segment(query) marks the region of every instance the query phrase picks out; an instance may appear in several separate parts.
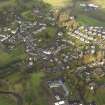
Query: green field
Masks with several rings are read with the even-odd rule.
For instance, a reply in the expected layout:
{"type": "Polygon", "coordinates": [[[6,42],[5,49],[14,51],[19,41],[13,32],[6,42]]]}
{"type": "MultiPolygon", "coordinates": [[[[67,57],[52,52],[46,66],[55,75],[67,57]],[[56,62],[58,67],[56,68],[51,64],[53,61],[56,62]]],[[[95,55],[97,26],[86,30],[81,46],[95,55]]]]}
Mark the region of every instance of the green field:
{"type": "Polygon", "coordinates": [[[29,11],[25,11],[21,13],[21,16],[26,20],[31,21],[35,21],[36,17],[33,15],[31,10],[27,10],[29,11]]]}
{"type": "MultiPolygon", "coordinates": [[[[71,2],[71,0],[43,0],[44,2],[51,4],[53,7],[62,7],[68,4],[68,2],[71,2]]],[[[93,3],[99,5],[100,7],[105,8],[105,0],[90,0],[90,3],[93,3]]],[[[78,1],[83,1],[83,0],[78,0],[78,1]]],[[[86,0],[85,1],[86,1],[86,0]]],[[[87,1],[88,1],[88,0],[87,1]]]]}
{"type": "MultiPolygon", "coordinates": [[[[12,84],[9,84],[9,86],[12,92],[12,88],[15,92],[19,93],[18,92],[22,94],[24,102],[25,105],[32,105],[30,104],[35,105],[48,105],[47,94],[44,89],[43,86],[43,77],[46,75],[42,72],[37,72],[30,74],[26,74],[24,75],[23,73],[23,75],[19,72],[17,73],[13,73],[15,74],[10,75],[7,77],[5,78],[12,84]],[[17,84],[17,81],[21,81],[19,82],[17,84]]],[[[3,100],[0,98],[1,99],[0,105],[16,105],[14,104],[9,104],[9,101],[8,104],[1,104],[1,103],[6,102],[8,101],[4,100],[3,100]]]]}
{"type": "Polygon", "coordinates": [[[56,35],[57,29],[58,28],[52,27],[47,27],[46,29],[39,33],[38,34],[37,36],[39,36],[37,37],[43,40],[50,40],[56,35]]]}
{"type": "Polygon", "coordinates": [[[42,79],[43,81],[42,77],[43,78],[45,74],[42,72],[37,72],[39,73],[34,73],[30,75],[30,79],[31,80],[27,81],[27,86],[25,87],[29,90],[27,90],[25,98],[27,103],[29,104],[42,105],[47,105],[47,103],[46,98],[48,98],[44,95],[45,93],[42,87],[42,79]]]}
{"type": "Polygon", "coordinates": [[[14,7],[18,8],[19,9],[28,9],[33,7],[34,6],[36,5],[34,4],[38,5],[36,4],[41,5],[39,4],[38,4],[40,0],[0,0],[0,11],[2,11],[9,8],[14,7]]]}
{"type": "Polygon", "coordinates": [[[46,105],[47,105],[47,101],[45,100],[46,96],[45,98],[43,93],[44,91],[41,86],[42,82],[42,78],[44,75],[44,73],[42,72],[40,72],[36,74],[32,74],[31,81],[30,81],[32,84],[32,89],[35,94],[36,101],[35,99],[36,103],[35,101],[36,104],[34,105],[43,105],[41,104],[46,105]],[[41,95],[41,93],[42,93],[42,94],[41,95]]]}
{"type": "Polygon", "coordinates": [[[4,8],[7,8],[8,6],[8,8],[12,6],[15,6],[16,4],[16,0],[1,0],[0,3],[0,11],[4,10],[4,8]]]}
{"type": "Polygon", "coordinates": [[[4,96],[0,94],[0,105],[16,105],[15,101],[9,97],[5,96],[4,96]]]}
{"type": "Polygon", "coordinates": [[[72,0],[42,0],[45,2],[53,6],[54,7],[63,7],[67,5],[68,5],[68,3],[72,0]]]}
{"type": "Polygon", "coordinates": [[[38,42],[38,45],[42,47],[46,47],[48,44],[52,43],[52,42],[56,37],[57,28],[55,27],[49,27],[51,26],[48,27],[44,30],[41,32],[40,32],[36,35],[35,36],[36,40],[37,39],[42,41],[38,42]]]}
{"type": "Polygon", "coordinates": [[[18,47],[12,50],[12,51],[8,53],[3,51],[4,50],[0,50],[0,67],[5,66],[19,60],[24,60],[26,57],[26,53],[25,55],[24,48],[22,47],[18,47]]]}
{"type": "Polygon", "coordinates": [[[86,98],[86,100],[89,102],[94,101],[98,104],[96,105],[105,105],[105,89],[103,88],[98,88],[96,91],[96,93],[94,93],[91,91],[87,91],[86,98]]]}
{"type": "Polygon", "coordinates": [[[105,23],[103,22],[88,16],[84,15],[79,15],[77,19],[78,22],[82,25],[86,25],[99,26],[105,26],[105,23]]]}
{"type": "Polygon", "coordinates": [[[41,79],[44,75],[44,73],[42,72],[37,72],[39,73],[34,73],[31,75],[30,82],[32,83],[32,87],[34,91],[35,89],[36,88],[37,90],[40,85],[42,79],[41,79]]]}

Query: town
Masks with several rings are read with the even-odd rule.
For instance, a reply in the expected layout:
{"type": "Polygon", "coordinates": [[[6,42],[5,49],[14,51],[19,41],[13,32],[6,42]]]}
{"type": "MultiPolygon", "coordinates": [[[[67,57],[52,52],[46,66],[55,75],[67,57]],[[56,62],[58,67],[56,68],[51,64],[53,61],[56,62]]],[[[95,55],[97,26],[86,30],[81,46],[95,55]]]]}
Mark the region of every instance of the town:
{"type": "Polygon", "coordinates": [[[81,24],[81,21],[76,13],[80,12],[82,16],[88,13],[90,17],[91,13],[102,10],[101,9],[100,5],[89,2],[84,2],[80,0],[76,3],[72,1],[68,2],[71,4],[69,6],[62,9],[58,8],[52,8],[51,5],[39,0],[26,1],[22,0],[8,0],[4,1],[0,1],[1,4],[4,3],[4,7],[0,6],[0,105],[105,105],[105,98],[104,100],[105,92],[105,31],[105,25],[103,21],[98,25],[95,18],[93,25],[88,23],[86,17],[86,23],[81,24]],[[74,13],[70,10],[76,11],[74,13]]]}

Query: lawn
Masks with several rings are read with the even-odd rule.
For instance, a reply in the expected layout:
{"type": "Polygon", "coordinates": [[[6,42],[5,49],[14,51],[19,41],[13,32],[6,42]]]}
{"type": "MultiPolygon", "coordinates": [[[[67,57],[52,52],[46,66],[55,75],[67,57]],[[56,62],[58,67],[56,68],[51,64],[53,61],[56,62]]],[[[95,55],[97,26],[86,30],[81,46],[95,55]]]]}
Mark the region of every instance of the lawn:
{"type": "Polygon", "coordinates": [[[30,75],[30,79],[31,80],[27,81],[27,89],[28,89],[26,93],[26,101],[28,104],[43,105],[47,105],[47,99],[46,101],[47,96],[45,96],[45,93],[43,88],[42,87],[42,81],[45,74],[42,72],[36,72],[38,73],[34,73],[30,75]]]}
{"type": "Polygon", "coordinates": [[[99,88],[96,90],[96,94],[92,94],[94,93],[91,91],[87,91],[86,94],[86,100],[89,102],[94,101],[98,104],[96,105],[105,105],[105,88],[99,88]]]}
{"type": "Polygon", "coordinates": [[[37,36],[43,40],[52,40],[56,34],[57,30],[57,28],[53,27],[47,27],[46,29],[39,33],[38,34],[37,36]]]}
{"type": "Polygon", "coordinates": [[[36,18],[33,14],[31,10],[27,10],[29,11],[25,11],[21,13],[22,17],[26,20],[31,21],[35,21],[36,18]]]}
{"type": "Polygon", "coordinates": [[[9,7],[17,5],[16,4],[16,0],[0,0],[0,11],[1,11],[5,8],[9,7]]]}
{"type": "Polygon", "coordinates": [[[97,79],[95,79],[98,84],[104,84],[105,82],[105,76],[97,79]]]}
{"type": "Polygon", "coordinates": [[[15,48],[10,52],[9,53],[5,52],[2,50],[0,50],[0,67],[5,66],[19,60],[24,60],[26,56],[25,51],[24,53],[24,48],[22,47],[19,47],[15,48]],[[5,58],[5,59],[4,60],[4,58],[5,58]]]}
{"type": "Polygon", "coordinates": [[[37,73],[33,73],[31,76],[30,83],[31,81],[32,85],[33,89],[34,89],[39,87],[42,80],[42,78],[44,75],[44,73],[43,72],[39,72],[37,73]]]}
{"type": "MultiPolygon", "coordinates": [[[[11,84],[8,85],[12,88],[10,89],[14,89],[14,91],[22,94],[24,92],[23,96],[24,100],[24,104],[29,105],[48,105],[47,102],[48,102],[47,98],[47,94],[44,89],[43,86],[43,77],[46,75],[42,72],[34,72],[36,73],[29,74],[25,74],[26,79],[22,78],[24,79],[21,79],[22,76],[21,73],[17,73],[12,75],[13,76],[9,76],[9,77],[5,79],[8,79],[11,84]],[[21,82],[16,82],[19,81],[21,82]]],[[[1,105],[15,105],[11,103],[12,104],[7,103],[9,104],[1,104],[1,101],[0,104],[1,105]]],[[[2,103],[5,102],[6,102],[5,99],[2,103]]]]}
{"type": "Polygon", "coordinates": [[[78,22],[82,25],[86,25],[99,26],[105,26],[105,23],[99,20],[95,19],[91,17],[89,17],[85,15],[79,15],[77,19],[78,22]]]}
{"type": "Polygon", "coordinates": [[[13,101],[10,97],[4,96],[0,94],[0,105],[16,105],[15,101],[13,101]]]}
{"type": "Polygon", "coordinates": [[[45,47],[49,44],[53,42],[51,41],[54,41],[56,37],[57,29],[56,27],[47,27],[46,29],[41,32],[39,32],[36,36],[35,34],[35,39],[36,37],[38,41],[40,39],[42,41],[38,42],[38,45],[42,47],[45,47]]]}

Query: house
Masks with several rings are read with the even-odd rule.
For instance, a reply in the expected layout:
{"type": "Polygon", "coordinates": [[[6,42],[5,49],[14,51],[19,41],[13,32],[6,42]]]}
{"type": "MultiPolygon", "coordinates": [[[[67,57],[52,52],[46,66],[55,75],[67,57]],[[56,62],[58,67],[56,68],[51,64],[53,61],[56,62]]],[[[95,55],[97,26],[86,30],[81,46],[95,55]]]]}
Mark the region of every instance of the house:
{"type": "Polygon", "coordinates": [[[54,105],[68,105],[67,102],[68,101],[64,101],[69,94],[69,92],[66,86],[63,81],[64,80],[58,79],[54,80],[52,80],[48,81],[48,85],[52,94],[52,96],[54,99],[54,105]]]}
{"type": "Polygon", "coordinates": [[[52,53],[49,51],[43,51],[44,54],[50,55],[52,53]]]}
{"type": "Polygon", "coordinates": [[[63,100],[61,101],[55,102],[54,105],[69,105],[67,101],[63,100]]]}
{"type": "Polygon", "coordinates": [[[95,9],[99,7],[98,5],[92,4],[90,4],[86,5],[92,8],[96,8],[95,9]]]}
{"type": "Polygon", "coordinates": [[[101,68],[99,67],[93,70],[93,75],[98,78],[105,76],[104,70],[101,68]]]}
{"type": "Polygon", "coordinates": [[[7,35],[9,36],[1,35],[0,35],[0,41],[2,42],[6,40],[11,36],[7,35]]]}
{"type": "Polygon", "coordinates": [[[79,102],[81,101],[76,100],[71,100],[73,101],[69,101],[69,105],[83,105],[83,104],[79,102]]]}
{"type": "Polygon", "coordinates": [[[58,32],[58,36],[63,36],[63,32],[58,32]]]}

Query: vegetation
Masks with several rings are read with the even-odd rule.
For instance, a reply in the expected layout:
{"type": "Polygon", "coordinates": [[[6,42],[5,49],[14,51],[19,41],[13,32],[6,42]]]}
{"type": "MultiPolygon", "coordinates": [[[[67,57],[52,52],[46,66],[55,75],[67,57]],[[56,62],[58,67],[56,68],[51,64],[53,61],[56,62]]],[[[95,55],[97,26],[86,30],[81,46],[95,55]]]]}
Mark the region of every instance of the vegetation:
{"type": "Polygon", "coordinates": [[[42,72],[37,72],[39,73],[34,73],[30,75],[30,79],[27,81],[26,86],[26,91],[28,92],[24,93],[27,95],[25,95],[26,103],[34,105],[34,104],[37,105],[43,105],[41,104],[46,105],[47,105],[47,101],[45,101],[46,99],[46,97],[44,97],[44,93],[45,94],[43,89],[42,86],[43,88],[42,79],[43,78],[45,74],[42,72]]]}
{"type": "Polygon", "coordinates": [[[85,25],[98,26],[105,26],[105,24],[103,22],[91,17],[84,15],[79,15],[77,19],[77,20],[80,24],[81,25],[85,25]]]}
{"type": "Polygon", "coordinates": [[[90,1],[98,5],[99,5],[103,8],[105,8],[105,0],[92,0],[90,1]]]}
{"type": "Polygon", "coordinates": [[[104,105],[105,103],[104,96],[105,98],[105,89],[103,88],[99,88],[95,90],[96,92],[89,90],[88,89],[85,96],[88,102],[90,102],[95,101],[97,105],[104,105]]]}
{"type": "Polygon", "coordinates": [[[8,7],[15,6],[16,4],[15,0],[1,0],[0,3],[0,11],[1,11],[8,7]]]}
{"type": "Polygon", "coordinates": [[[22,47],[18,47],[12,50],[12,51],[8,53],[1,50],[0,51],[0,67],[2,67],[10,64],[16,61],[23,60],[26,58],[26,53],[25,55],[24,48],[22,47]],[[4,60],[4,58],[5,58],[5,59],[4,60]]]}
{"type": "Polygon", "coordinates": [[[8,96],[5,96],[0,94],[0,105],[16,105],[15,101],[11,100],[13,99],[8,96]]]}
{"type": "MultiPolygon", "coordinates": [[[[67,40],[72,42],[76,44],[75,46],[69,47],[68,48],[69,44],[67,44],[67,49],[61,51],[61,56],[60,54],[52,56],[51,55],[51,60],[53,60],[52,58],[55,57],[54,59],[57,63],[50,63],[54,61],[48,61],[48,66],[53,67],[57,65],[55,64],[60,64],[57,66],[61,66],[59,61],[61,61],[61,65],[66,64],[64,66],[65,68],[67,63],[70,67],[70,70],[67,70],[59,72],[59,71],[52,73],[49,72],[48,75],[44,72],[39,69],[36,71],[34,70],[40,66],[41,65],[37,65],[39,61],[36,63],[35,61],[32,68],[24,63],[18,63],[20,64],[13,66],[14,62],[26,60],[27,56],[23,46],[17,46],[11,50],[5,49],[0,49],[0,69],[1,67],[0,73],[3,74],[10,73],[10,69],[16,73],[10,75],[10,74],[5,77],[6,78],[0,77],[4,79],[0,79],[0,90],[7,91],[11,91],[16,92],[16,93],[21,95],[23,99],[24,105],[48,105],[48,94],[45,88],[44,83],[44,78],[46,75],[47,79],[50,79],[64,77],[65,80],[68,87],[70,91],[69,98],[72,99],[80,99],[86,98],[86,100],[90,102],[94,100],[99,105],[104,105],[105,103],[104,97],[105,95],[105,89],[103,88],[98,88],[95,92],[95,93],[86,88],[88,84],[85,84],[85,81],[80,78],[74,72],[77,68],[77,67],[81,66],[81,60],[84,64],[88,64],[93,62],[97,60],[101,60],[102,56],[102,54],[101,53],[89,54],[84,55],[82,60],[80,59],[73,60],[71,59],[70,58],[70,62],[68,57],[69,55],[72,59],[75,56],[75,52],[74,52],[73,48],[76,50],[80,49],[81,51],[85,47],[84,43],[80,41],[80,40],[66,34],[67,40]],[[64,58],[66,59],[67,57],[68,61],[67,62],[63,62],[64,58]],[[74,54],[74,56],[72,57],[72,54],[74,54]],[[58,60],[56,59],[55,59],[57,56],[58,60]]],[[[35,21],[42,18],[43,17],[39,16],[40,18],[37,17],[37,13],[33,15],[34,7],[36,10],[36,8],[40,9],[43,15],[44,19],[42,21],[46,21],[44,20],[45,18],[48,24],[49,23],[45,17],[49,18],[49,16],[47,16],[46,17],[49,6],[49,4],[51,5],[55,8],[63,7],[68,5],[68,2],[71,2],[71,0],[44,0],[44,2],[49,3],[45,4],[40,2],[42,0],[1,0],[0,3],[0,9],[3,13],[1,16],[3,15],[3,18],[8,14],[13,14],[14,6],[17,11],[22,19],[26,21],[35,21]],[[3,11],[4,9],[8,9],[12,11],[11,13],[7,12],[3,11]]],[[[103,26],[105,25],[105,23],[102,21],[87,14],[85,14],[80,11],[77,15],[77,22],[74,17],[74,19],[70,19],[70,17],[68,13],[64,12],[64,13],[63,17],[62,15],[60,21],[63,26],[64,24],[64,27],[54,27],[52,26],[51,25],[41,32],[40,31],[37,35],[35,30],[32,35],[34,36],[34,33],[36,39],[37,47],[39,46],[44,48],[47,44],[52,45],[52,41],[55,42],[57,33],[57,28],[62,29],[66,26],[66,28],[75,30],[78,26],[78,22],[82,25],[103,26]]],[[[9,97],[6,95],[4,96],[0,94],[0,105],[14,105],[16,104],[12,98],[14,97],[9,97]]],[[[99,84],[104,83],[105,78],[101,78],[104,80],[97,80],[94,82],[101,83],[99,84]]],[[[18,25],[14,26],[15,22],[13,21],[11,22],[13,29],[16,29],[18,25]]],[[[9,20],[9,17],[8,19],[6,18],[3,23],[6,22],[9,24],[9,22],[5,20],[9,20]]],[[[59,41],[55,47],[59,47],[59,41]]],[[[97,3],[101,4],[102,2],[97,1],[97,3]]],[[[76,10],[72,12],[77,12],[76,10]]],[[[43,60],[41,62],[43,65],[43,60]]],[[[66,45],[66,42],[63,44],[66,45]]],[[[33,59],[35,60],[33,56],[32,61],[33,59]]],[[[60,35],[59,38],[60,40],[60,35]]]]}
{"type": "Polygon", "coordinates": [[[30,21],[34,21],[35,20],[35,16],[31,13],[33,12],[29,10],[27,11],[22,12],[22,14],[21,14],[24,19],[30,21]]]}
{"type": "MultiPolygon", "coordinates": [[[[22,74],[21,72],[17,72],[13,74],[8,76],[4,79],[5,81],[8,80],[7,84],[6,84],[8,88],[8,89],[5,90],[8,91],[12,91],[22,95],[23,99],[25,105],[31,105],[29,104],[35,105],[33,104],[38,105],[48,105],[47,101],[47,97],[45,92],[44,91],[43,83],[43,79],[45,75],[44,72],[37,72],[30,74],[26,73],[22,74]]],[[[2,101],[1,93],[0,95],[0,105],[15,105],[12,101],[11,99],[9,102],[7,102],[9,100],[8,97],[6,99],[7,101],[3,100],[2,101]],[[6,103],[2,104],[1,103],[5,102],[6,103]],[[10,103],[11,101],[11,104],[8,103],[10,103]]],[[[1,87],[0,89],[1,89],[5,91],[4,88],[1,87]]]]}
{"type": "MultiPolygon", "coordinates": [[[[56,37],[57,29],[56,27],[49,27],[51,26],[48,27],[44,30],[43,31],[38,33],[37,36],[37,37],[40,41],[39,46],[46,47],[46,45],[50,44],[56,37]]],[[[35,35],[35,37],[36,37],[36,36],[35,35]]]]}
{"type": "Polygon", "coordinates": [[[54,7],[63,7],[68,4],[69,1],[70,3],[70,0],[45,0],[43,1],[53,6],[54,7]]]}

